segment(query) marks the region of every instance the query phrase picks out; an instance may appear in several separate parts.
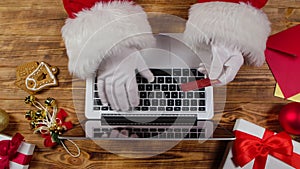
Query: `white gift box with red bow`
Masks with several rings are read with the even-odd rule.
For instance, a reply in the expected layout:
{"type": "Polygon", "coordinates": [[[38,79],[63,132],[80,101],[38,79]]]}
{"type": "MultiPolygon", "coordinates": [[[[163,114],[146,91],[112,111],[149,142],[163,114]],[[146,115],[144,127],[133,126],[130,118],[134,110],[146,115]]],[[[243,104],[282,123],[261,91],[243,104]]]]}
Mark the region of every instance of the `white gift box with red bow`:
{"type": "MultiPolygon", "coordinates": [[[[27,169],[29,168],[29,164],[33,154],[35,147],[35,145],[34,144],[30,144],[23,141],[18,148],[17,153],[17,154],[16,158],[15,158],[9,162],[9,168],[12,169],[27,169]]],[[[0,134],[0,141],[5,140],[11,140],[12,138],[8,136],[0,134]]]]}
{"type": "MultiPolygon", "coordinates": [[[[266,131],[266,129],[245,120],[239,119],[238,119],[235,125],[233,130],[243,132],[261,139],[263,138],[266,131]]],[[[222,164],[221,168],[226,169],[250,169],[254,168],[254,165],[256,158],[252,160],[248,163],[242,167],[238,166],[235,161],[234,154],[232,147],[233,149],[232,143],[228,151],[228,154],[224,161],[223,166],[222,164]]],[[[265,164],[265,169],[297,169],[298,167],[292,166],[288,164],[277,158],[269,154],[268,155],[265,164]]],[[[300,143],[299,143],[295,141],[291,140],[291,145],[293,148],[293,154],[297,156],[297,158],[294,158],[294,165],[295,164],[299,166],[300,164],[300,160],[295,160],[295,159],[299,159],[300,155],[300,143]]],[[[263,168],[263,166],[257,164],[258,168],[263,168]]],[[[290,157],[287,155],[281,155],[288,158],[290,157]]],[[[276,133],[274,133],[275,137],[276,133]]]]}

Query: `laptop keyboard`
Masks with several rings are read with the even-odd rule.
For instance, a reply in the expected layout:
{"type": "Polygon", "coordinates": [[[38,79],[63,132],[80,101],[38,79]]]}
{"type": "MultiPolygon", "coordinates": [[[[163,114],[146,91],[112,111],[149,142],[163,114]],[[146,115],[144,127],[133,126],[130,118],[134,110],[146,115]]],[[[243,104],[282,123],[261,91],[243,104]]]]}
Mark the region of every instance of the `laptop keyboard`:
{"type": "MultiPolygon", "coordinates": [[[[205,112],[206,108],[205,107],[206,104],[205,99],[205,88],[197,90],[186,92],[181,91],[180,84],[202,79],[204,79],[204,75],[195,69],[151,69],[151,72],[154,74],[155,78],[154,82],[148,83],[146,79],[141,76],[142,75],[137,74],[136,79],[137,80],[140,99],[140,105],[134,108],[135,111],[141,111],[145,112],[149,111],[154,112],[168,111],[195,112],[205,112]]],[[[97,89],[97,79],[95,79],[94,90],[94,111],[112,111],[111,106],[103,106],[99,97],[97,89]]]]}
{"type": "Polygon", "coordinates": [[[126,137],[145,138],[152,138],[169,139],[173,139],[192,138],[203,138],[205,135],[205,129],[203,128],[167,128],[169,127],[163,128],[164,127],[156,128],[124,128],[121,127],[117,128],[94,128],[93,130],[94,134],[94,138],[122,138],[126,137]],[[115,131],[113,135],[111,131],[115,131]],[[117,136],[115,133],[118,133],[117,136]],[[126,133],[126,135],[123,134],[126,133]]]}

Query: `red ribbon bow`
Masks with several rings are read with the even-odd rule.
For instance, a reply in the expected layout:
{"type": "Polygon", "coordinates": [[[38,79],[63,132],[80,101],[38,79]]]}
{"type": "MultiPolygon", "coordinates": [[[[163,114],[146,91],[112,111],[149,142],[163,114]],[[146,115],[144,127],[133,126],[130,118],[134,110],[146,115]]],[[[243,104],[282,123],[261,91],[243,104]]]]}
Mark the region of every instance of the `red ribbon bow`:
{"type": "Polygon", "coordinates": [[[293,146],[291,137],[287,133],[283,132],[274,135],[274,132],[266,130],[262,139],[246,133],[239,131],[235,131],[236,140],[235,140],[233,148],[234,161],[238,166],[243,167],[255,158],[254,166],[253,164],[253,169],[264,169],[266,165],[267,158],[268,154],[298,169],[300,166],[299,159],[300,161],[300,155],[293,153],[293,146]]]}
{"type": "Polygon", "coordinates": [[[17,155],[18,154],[17,151],[24,138],[21,134],[17,133],[16,133],[12,140],[4,140],[0,141],[0,169],[8,169],[9,167],[9,161],[13,160],[17,155]]]}
{"type": "MultiPolygon", "coordinates": [[[[73,126],[72,122],[65,122],[65,118],[69,115],[62,109],[59,109],[61,110],[57,113],[56,122],[57,124],[62,126],[63,127],[65,131],[70,129],[74,127],[73,126]]],[[[57,145],[58,144],[57,139],[59,138],[55,138],[58,136],[56,134],[55,136],[52,134],[53,135],[49,134],[42,134],[42,137],[45,138],[44,142],[44,146],[47,147],[53,147],[57,145]]]]}

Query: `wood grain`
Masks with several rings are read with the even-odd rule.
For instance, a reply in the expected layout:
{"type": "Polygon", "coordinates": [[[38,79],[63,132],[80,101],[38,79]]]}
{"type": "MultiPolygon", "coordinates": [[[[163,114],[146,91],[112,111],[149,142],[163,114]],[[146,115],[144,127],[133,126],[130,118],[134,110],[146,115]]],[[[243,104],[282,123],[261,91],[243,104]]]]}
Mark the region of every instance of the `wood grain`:
{"type": "MultiPolygon", "coordinates": [[[[57,99],[60,107],[65,109],[69,115],[68,119],[75,123],[75,129],[70,131],[71,135],[83,135],[83,130],[79,123],[84,117],[84,82],[73,78],[68,72],[67,67],[68,60],[60,31],[63,25],[67,15],[60,0],[49,0],[37,1],[33,0],[19,1],[1,0],[0,6],[0,107],[8,112],[10,116],[10,123],[8,127],[3,133],[11,136],[17,132],[22,133],[27,141],[37,145],[31,164],[31,168],[49,168],[53,169],[72,168],[170,168],[218,168],[224,155],[225,149],[228,142],[224,141],[208,141],[201,144],[195,141],[183,141],[164,153],[148,158],[127,158],[113,154],[98,146],[95,142],[88,140],[75,141],[82,151],[81,157],[77,158],[70,157],[60,145],[55,148],[44,148],[43,139],[38,135],[32,134],[28,122],[24,117],[24,112],[31,108],[22,101],[28,95],[14,85],[15,78],[15,68],[22,63],[33,61],[45,61],[51,65],[59,67],[60,71],[58,77],[60,85],[44,92],[37,96],[41,101],[48,97],[53,97],[57,99]]],[[[280,109],[288,102],[273,96],[275,81],[267,65],[258,68],[243,66],[234,81],[227,86],[226,93],[226,103],[224,112],[216,114],[216,119],[221,119],[220,124],[231,130],[237,118],[242,118],[278,132],[282,130],[277,119],[280,109]]],[[[270,0],[264,9],[272,24],[272,33],[276,33],[300,23],[300,1],[294,0],[270,0]]],[[[153,14],[162,13],[175,16],[186,20],[188,16],[188,10],[191,5],[197,2],[197,0],[188,0],[184,1],[176,0],[136,0],[136,2],[144,7],[146,11],[153,14]]],[[[128,151],[124,154],[133,157],[138,156],[137,152],[128,151]]],[[[114,143],[114,147],[123,149],[124,143],[114,143]]],[[[68,142],[67,144],[73,152],[74,148],[68,142]]],[[[137,146],[143,146],[147,143],[137,143],[137,146]]],[[[152,145],[154,150],[156,145],[148,142],[148,146],[152,145]]],[[[182,32],[182,27],[173,31],[182,32]]]]}

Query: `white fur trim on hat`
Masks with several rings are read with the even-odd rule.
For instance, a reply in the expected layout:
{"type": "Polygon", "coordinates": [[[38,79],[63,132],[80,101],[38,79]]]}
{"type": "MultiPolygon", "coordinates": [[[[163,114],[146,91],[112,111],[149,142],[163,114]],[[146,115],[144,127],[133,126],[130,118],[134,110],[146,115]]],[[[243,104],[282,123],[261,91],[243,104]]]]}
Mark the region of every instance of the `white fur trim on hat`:
{"type": "Polygon", "coordinates": [[[120,52],[121,47],[133,47],[140,49],[151,47],[155,42],[146,14],[140,6],[136,5],[132,2],[124,1],[114,1],[107,3],[98,2],[90,9],[86,9],[76,14],[76,19],[67,19],[65,24],[62,29],[62,36],[65,42],[68,58],[69,56],[69,72],[82,79],[94,76],[103,58],[120,52]]]}
{"type": "Polygon", "coordinates": [[[228,47],[240,50],[243,54],[247,63],[258,66],[262,65],[265,60],[264,52],[266,47],[266,42],[270,32],[270,23],[266,15],[262,11],[247,4],[242,3],[210,2],[205,3],[201,3],[193,5],[190,10],[189,19],[186,25],[186,29],[184,35],[187,42],[194,50],[198,46],[204,43],[207,44],[224,45],[228,47]]]}

